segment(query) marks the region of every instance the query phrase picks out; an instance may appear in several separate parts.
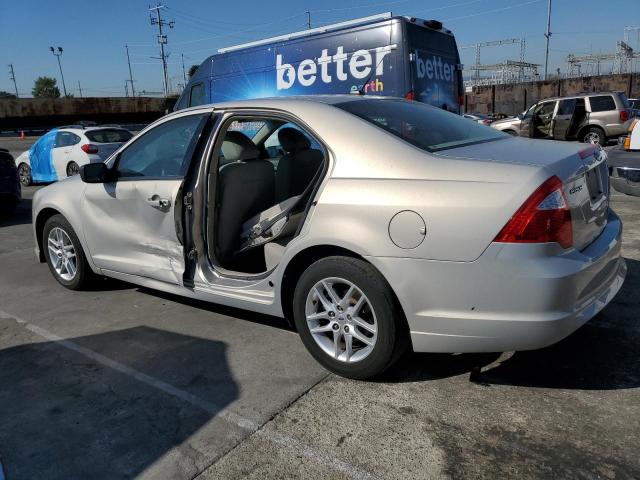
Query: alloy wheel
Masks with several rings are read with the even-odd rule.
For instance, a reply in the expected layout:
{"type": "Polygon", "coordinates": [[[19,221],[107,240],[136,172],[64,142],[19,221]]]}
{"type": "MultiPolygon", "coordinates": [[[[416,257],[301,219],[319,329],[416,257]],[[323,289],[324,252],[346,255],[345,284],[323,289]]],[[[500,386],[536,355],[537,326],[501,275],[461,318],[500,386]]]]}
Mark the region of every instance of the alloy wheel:
{"type": "Polygon", "coordinates": [[[590,131],[585,135],[584,140],[585,143],[598,144],[600,143],[600,135],[596,132],[590,131]]]}
{"type": "Polygon", "coordinates": [[[71,281],[77,275],[77,261],[75,249],[69,236],[61,227],[55,227],[48,233],[48,247],[50,262],[59,277],[66,281],[71,281]]]}
{"type": "Polygon", "coordinates": [[[30,167],[24,163],[19,165],[18,172],[20,183],[24,186],[29,186],[31,182],[31,180],[30,167]]]}
{"type": "Polygon", "coordinates": [[[367,357],[373,350],[377,342],[378,325],[374,309],[367,297],[357,286],[348,280],[333,277],[323,279],[316,283],[307,296],[305,310],[307,325],[314,340],[327,355],[341,362],[352,363],[360,361],[367,357]]]}

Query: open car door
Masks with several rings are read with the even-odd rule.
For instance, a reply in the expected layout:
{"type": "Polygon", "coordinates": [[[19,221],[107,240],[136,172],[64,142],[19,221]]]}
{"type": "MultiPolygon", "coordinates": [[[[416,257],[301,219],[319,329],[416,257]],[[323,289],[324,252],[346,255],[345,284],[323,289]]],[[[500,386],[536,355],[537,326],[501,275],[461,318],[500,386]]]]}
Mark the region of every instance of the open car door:
{"type": "Polygon", "coordinates": [[[555,140],[566,140],[570,131],[576,120],[575,116],[577,99],[560,100],[557,112],[553,120],[552,135],[555,140]]]}

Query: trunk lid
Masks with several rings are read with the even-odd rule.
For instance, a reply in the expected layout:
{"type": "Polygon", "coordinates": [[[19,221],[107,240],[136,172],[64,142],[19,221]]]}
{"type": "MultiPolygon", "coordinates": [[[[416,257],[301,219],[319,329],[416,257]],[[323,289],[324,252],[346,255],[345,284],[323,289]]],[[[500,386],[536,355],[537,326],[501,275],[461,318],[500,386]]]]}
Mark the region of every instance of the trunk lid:
{"type": "MultiPolygon", "coordinates": [[[[571,211],[574,247],[579,250],[586,248],[600,233],[607,223],[609,203],[609,178],[605,152],[598,145],[588,145],[563,142],[515,138],[506,139],[437,152],[438,156],[453,158],[535,166],[544,168],[550,176],[557,175],[563,183],[563,189],[571,211]]],[[[514,213],[521,205],[513,205],[514,213]]]]}

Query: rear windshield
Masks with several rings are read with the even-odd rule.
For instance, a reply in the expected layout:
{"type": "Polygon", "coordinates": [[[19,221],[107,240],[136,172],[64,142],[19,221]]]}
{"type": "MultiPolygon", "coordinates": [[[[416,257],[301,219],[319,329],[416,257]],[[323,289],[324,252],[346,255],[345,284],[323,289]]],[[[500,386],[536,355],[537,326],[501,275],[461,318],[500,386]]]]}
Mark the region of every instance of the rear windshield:
{"type": "Polygon", "coordinates": [[[508,138],[509,135],[478,123],[470,122],[458,115],[418,102],[398,99],[390,100],[370,100],[350,101],[334,105],[353,114],[428,152],[433,152],[490,141],[508,138]]]}
{"type": "Polygon", "coordinates": [[[99,143],[122,143],[128,141],[133,135],[129,131],[120,129],[101,129],[99,130],[93,130],[85,132],[85,136],[92,142],[99,143]]]}

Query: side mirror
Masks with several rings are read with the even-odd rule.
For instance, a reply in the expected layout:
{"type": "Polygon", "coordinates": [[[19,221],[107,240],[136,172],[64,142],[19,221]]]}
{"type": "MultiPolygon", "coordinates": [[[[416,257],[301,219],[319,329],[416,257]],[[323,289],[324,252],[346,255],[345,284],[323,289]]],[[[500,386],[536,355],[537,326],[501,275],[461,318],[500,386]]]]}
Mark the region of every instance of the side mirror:
{"type": "Polygon", "coordinates": [[[104,183],[108,180],[108,176],[109,170],[105,163],[99,162],[101,163],[92,163],[84,165],[80,167],[80,176],[83,182],[88,183],[104,183]]]}

